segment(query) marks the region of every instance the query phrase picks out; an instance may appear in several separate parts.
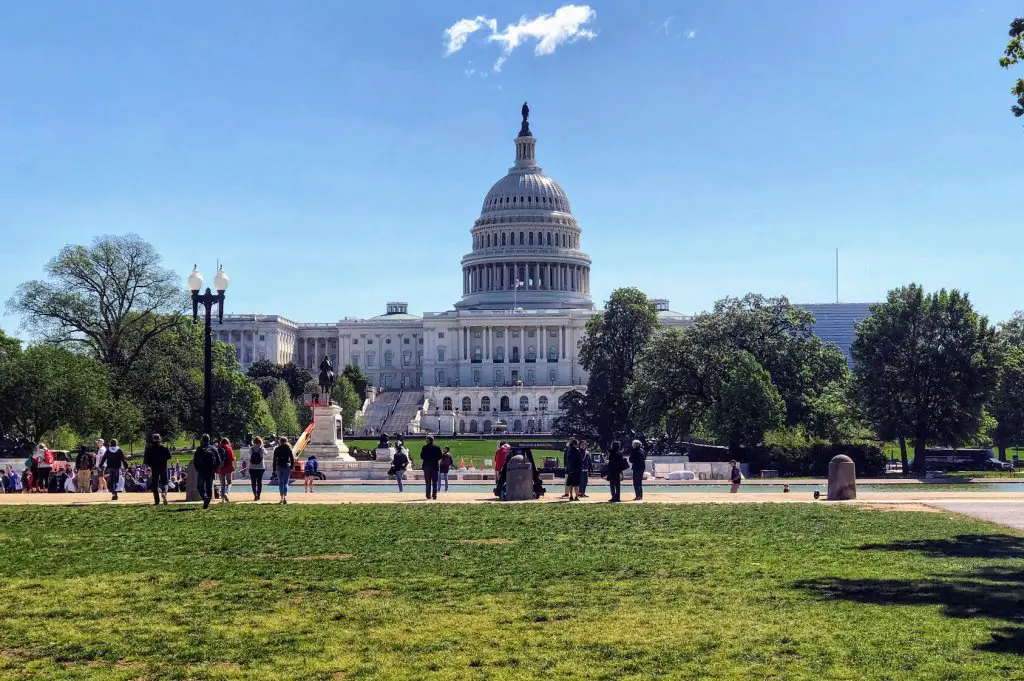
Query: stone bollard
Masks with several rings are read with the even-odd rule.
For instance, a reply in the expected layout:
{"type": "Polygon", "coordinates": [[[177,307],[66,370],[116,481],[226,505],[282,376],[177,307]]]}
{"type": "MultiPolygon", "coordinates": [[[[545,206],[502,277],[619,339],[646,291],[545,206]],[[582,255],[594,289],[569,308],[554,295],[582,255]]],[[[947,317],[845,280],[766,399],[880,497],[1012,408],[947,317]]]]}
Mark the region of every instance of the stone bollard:
{"type": "Polygon", "coordinates": [[[523,455],[515,455],[506,463],[505,500],[512,501],[530,500],[534,498],[533,468],[523,455]]]}
{"type": "Polygon", "coordinates": [[[856,499],[856,482],[855,465],[852,459],[845,455],[837,455],[830,460],[828,475],[828,492],[827,499],[839,501],[856,499]]]}
{"type": "Polygon", "coordinates": [[[186,495],[185,500],[188,502],[201,500],[198,491],[197,473],[193,464],[189,463],[186,470],[186,495]]]}

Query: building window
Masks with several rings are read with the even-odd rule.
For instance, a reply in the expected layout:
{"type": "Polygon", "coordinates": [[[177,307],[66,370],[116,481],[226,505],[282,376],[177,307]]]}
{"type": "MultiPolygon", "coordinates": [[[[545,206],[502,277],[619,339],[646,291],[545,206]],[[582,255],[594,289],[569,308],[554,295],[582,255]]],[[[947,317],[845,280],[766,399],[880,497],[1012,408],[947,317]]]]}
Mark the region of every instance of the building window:
{"type": "Polygon", "coordinates": [[[472,375],[472,379],[474,383],[475,384],[479,384],[480,380],[480,370],[478,369],[474,369],[472,375]]]}
{"type": "Polygon", "coordinates": [[[452,407],[453,405],[451,397],[443,397],[442,408],[445,411],[452,411],[452,407]]]}
{"type": "Polygon", "coordinates": [[[552,245],[551,232],[547,233],[547,245],[550,246],[552,245]]]}
{"type": "Polygon", "coordinates": [[[445,362],[445,347],[437,347],[437,362],[445,362]]]}
{"type": "Polygon", "coordinates": [[[490,397],[485,396],[481,399],[480,406],[480,410],[484,412],[488,412],[491,410],[490,401],[490,397]]]}
{"type": "Polygon", "coordinates": [[[558,337],[557,336],[557,330],[552,330],[550,331],[549,332],[549,337],[554,338],[558,337]]]}
{"type": "Polygon", "coordinates": [[[473,337],[478,339],[482,337],[482,332],[478,331],[474,332],[473,333],[473,337]]]}
{"type": "Polygon", "coordinates": [[[403,366],[410,366],[412,359],[412,355],[411,351],[407,350],[403,352],[403,366]]]}
{"type": "Polygon", "coordinates": [[[261,334],[259,337],[260,342],[265,340],[265,335],[261,334]]]}
{"type": "Polygon", "coordinates": [[[549,380],[552,385],[554,385],[557,381],[557,370],[553,369],[549,369],[549,380]]]}
{"type": "Polygon", "coordinates": [[[438,332],[437,336],[439,340],[440,339],[444,339],[445,337],[445,333],[443,332],[438,332]]]}
{"type": "Polygon", "coordinates": [[[547,409],[548,405],[548,398],[545,396],[541,396],[538,400],[538,405],[539,409],[543,410],[547,409]]]}
{"type": "Polygon", "coordinates": [[[359,359],[360,359],[358,354],[352,354],[351,357],[351,364],[354,366],[358,367],[359,365],[359,359]]]}
{"type": "Polygon", "coordinates": [[[468,397],[464,397],[462,400],[462,410],[466,412],[471,411],[471,399],[468,397]]]}
{"type": "Polygon", "coordinates": [[[534,330],[531,330],[527,332],[527,336],[530,338],[531,338],[535,337],[536,333],[534,330]]]}
{"type": "Polygon", "coordinates": [[[529,233],[528,244],[530,245],[534,245],[534,237],[533,232],[529,233]]]}
{"type": "Polygon", "coordinates": [[[506,236],[503,232],[501,235],[501,245],[504,246],[506,245],[506,236]]]}
{"type": "Polygon", "coordinates": [[[536,351],[534,346],[529,346],[526,352],[526,362],[536,362],[536,351]]]}
{"type": "Polygon", "coordinates": [[[474,348],[473,353],[473,362],[482,362],[482,348],[478,346],[474,348]]]}
{"type": "Polygon", "coordinates": [[[494,355],[494,361],[499,362],[503,362],[504,358],[504,347],[499,345],[499,346],[495,348],[494,355]]]}
{"type": "Polygon", "coordinates": [[[357,338],[353,338],[352,341],[352,345],[358,345],[359,341],[357,338]]]}
{"type": "Polygon", "coordinates": [[[502,330],[497,330],[495,333],[495,334],[497,338],[503,338],[504,336],[504,331],[502,330]]]}
{"type": "Polygon", "coordinates": [[[524,234],[525,233],[521,232],[519,234],[519,245],[524,245],[524,234]]]}
{"type": "Polygon", "coordinates": [[[500,411],[505,412],[511,411],[509,396],[502,396],[500,399],[500,411]]]}
{"type": "Polygon", "coordinates": [[[469,426],[469,432],[472,433],[476,433],[478,429],[478,425],[476,420],[471,420],[469,426]]]}
{"type": "Polygon", "coordinates": [[[532,385],[534,383],[535,377],[535,373],[533,369],[528,369],[527,374],[527,382],[532,385]]]}
{"type": "Polygon", "coordinates": [[[407,345],[410,344],[410,339],[408,338],[404,338],[403,340],[403,344],[407,345]]]}
{"type": "Polygon", "coordinates": [[[492,422],[489,420],[484,420],[483,423],[483,433],[487,434],[491,433],[492,429],[492,422]]]}
{"type": "Polygon", "coordinates": [[[436,383],[439,385],[446,385],[446,377],[444,369],[437,369],[436,372],[436,383]]]}
{"type": "Polygon", "coordinates": [[[496,385],[503,385],[503,373],[502,369],[496,369],[494,372],[494,381],[496,385]]]}
{"type": "Polygon", "coordinates": [[[393,352],[389,350],[384,353],[384,365],[390,368],[393,364],[393,352]]]}
{"type": "Polygon", "coordinates": [[[372,345],[373,343],[373,339],[367,339],[367,343],[368,345],[372,345]]]}
{"type": "Polygon", "coordinates": [[[548,351],[548,361],[553,362],[558,360],[558,350],[557,346],[549,346],[548,351]]]}
{"type": "Polygon", "coordinates": [[[513,346],[511,350],[511,354],[510,361],[517,364],[520,360],[520,354],[518,346],[513,346]]]}
{"type": "Polygon", "coordinates": [[[528,397],[524,395],[520,397],[519,405],[520,411],[528,411],[529,407],[529,402],[528,397]]]}
{"type": "Polygon", "coordinates": [[[373,366],[375,361],[375,353],[373,352],[368,352],[367,355],[367,366],[373,366]]]}

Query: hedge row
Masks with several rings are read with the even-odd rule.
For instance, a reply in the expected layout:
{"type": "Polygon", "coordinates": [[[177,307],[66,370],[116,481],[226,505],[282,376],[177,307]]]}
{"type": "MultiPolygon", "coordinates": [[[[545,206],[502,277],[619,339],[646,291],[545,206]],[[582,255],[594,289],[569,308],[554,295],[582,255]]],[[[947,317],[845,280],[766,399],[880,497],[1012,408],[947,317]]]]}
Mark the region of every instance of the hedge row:
{"type": "Polygon", "coordinates": [[[689,444],[690,461],[720,461],[734,458],[738,461],[748,463],[751,474],[758,474],[761,470],[772,469],[777,470],[781,476],[808,476],[827,477],[829,463],[834,456],[844,454],[854,460],[858,477],[872,477],[884,475],[886,468],[886,457],[879,447],[872,445],[838,444],[816,444],[803,447],[776,447],[762,446],[751,448],[743,448],[731,454],[723,447],[695,444],[689,444]]]}

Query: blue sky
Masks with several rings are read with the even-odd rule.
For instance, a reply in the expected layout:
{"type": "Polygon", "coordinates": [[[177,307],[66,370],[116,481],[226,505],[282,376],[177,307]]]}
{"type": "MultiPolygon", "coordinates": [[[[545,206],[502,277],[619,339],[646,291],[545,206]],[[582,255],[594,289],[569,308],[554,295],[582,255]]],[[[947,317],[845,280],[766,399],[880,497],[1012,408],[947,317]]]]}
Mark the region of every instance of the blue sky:
{"type": "MultiPolygon", "coordinates": [[[[713,0],[590,3],[585,22],[528,21],[559,9],[559,2],[272,2],[252,0],[94,0],[75,3],[39,0],[6,5],[0,27],[0,226],[6,257],[0,271],[0,297],[6,298],[64,244],[131,230],[151,241],[183,278],[195,261],[210,277],[219,258],[232,278],[227,311],[277,313],[305,322],[379,314],[388,300],[407,300],[412,311],[448,309],[461,293],[460,257],[470,248],[469,230],[488,189],[512,163],[521,102],[529,100],[539,162],[567,190],[593,262],[592,286],[599,301],[618,286],[635,285],[686,313],[706,309],[719,297],[757,291],[801,302],[826,302],[835,298],[834,248],[841,249],[840,296],[843,301],[874,301],[909,281],[968,290],[977,306],[997,322],[1019,308],[1024,128],[1009,112],[1012,78],[996,64],[1020,2],[935,0],[928,4],[867,0],[858,3],[713,0]],[[457,52],[446,55],[446,28],[483,16],[457,52]],[[525,17],[527,31],[506,28],[525,17]]],[[[6,315],[0,324],[11,331],[18,320],[6,315]]]]}

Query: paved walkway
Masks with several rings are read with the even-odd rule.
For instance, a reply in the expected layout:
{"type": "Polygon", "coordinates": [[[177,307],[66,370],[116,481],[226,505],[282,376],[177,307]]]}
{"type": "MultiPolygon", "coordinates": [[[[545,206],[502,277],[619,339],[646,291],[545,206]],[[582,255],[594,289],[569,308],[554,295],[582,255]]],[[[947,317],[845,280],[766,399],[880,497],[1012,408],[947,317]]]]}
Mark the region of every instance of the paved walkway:
{"type": "Polygon", "coordinates": [[[980,519],[989,521],[1020,530],[1024,530],[1024,500],[1018,499],[1006,499],[998,501],[953,500],[939,501],[929,504],[947,510],[968,515],[980,519]]]}

